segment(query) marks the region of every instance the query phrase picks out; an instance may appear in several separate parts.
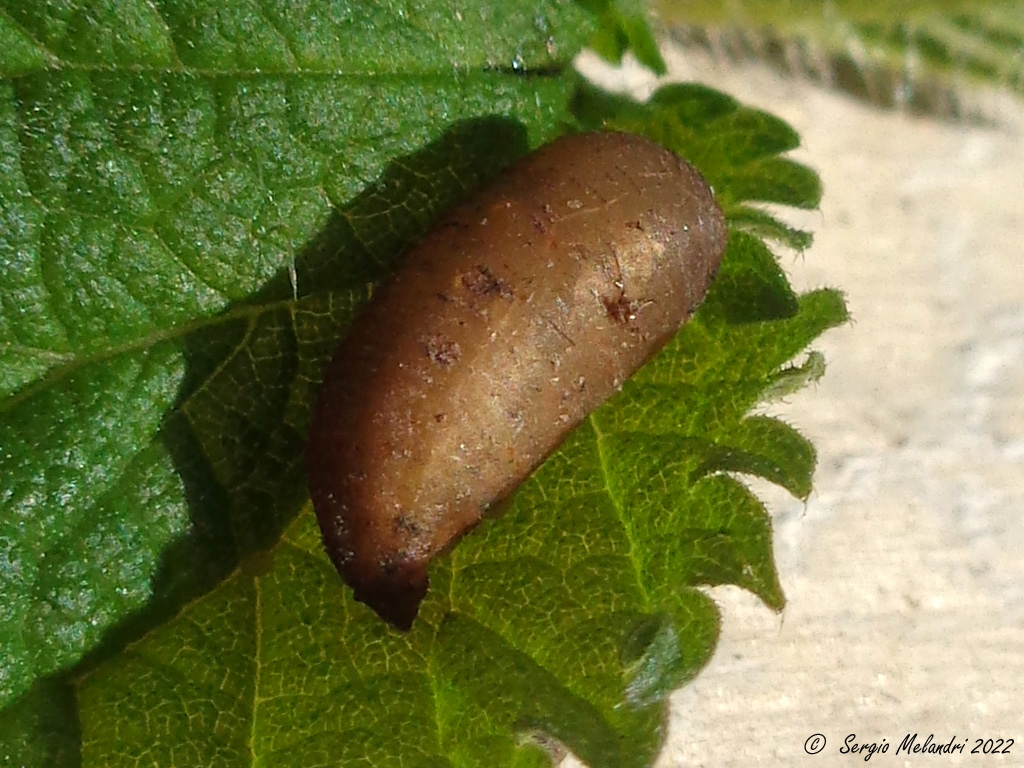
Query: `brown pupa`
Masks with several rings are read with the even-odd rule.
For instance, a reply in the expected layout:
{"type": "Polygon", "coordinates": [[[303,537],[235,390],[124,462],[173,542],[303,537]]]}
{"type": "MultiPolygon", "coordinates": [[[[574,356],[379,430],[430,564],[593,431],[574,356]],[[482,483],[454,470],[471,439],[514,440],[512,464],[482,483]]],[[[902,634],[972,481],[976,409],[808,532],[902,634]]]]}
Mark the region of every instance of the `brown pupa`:
{"type": "Polygon", "coordinates": [[[328,554],[357,597],[398,629],[410,629],[428,587],[428,563],[479,522],[488,508],[511,493],[591,411],[608,398],[694,314],[718,268],[727,240],[726,222],[705,180],[685,161],[642,136],[593,132],[561,138],[518,161],[475,196],[443,218],[409,254],[403,265],[384,283],[346,335],[327,369],[313,416],[306,453],[309,488],[328,554]]]}

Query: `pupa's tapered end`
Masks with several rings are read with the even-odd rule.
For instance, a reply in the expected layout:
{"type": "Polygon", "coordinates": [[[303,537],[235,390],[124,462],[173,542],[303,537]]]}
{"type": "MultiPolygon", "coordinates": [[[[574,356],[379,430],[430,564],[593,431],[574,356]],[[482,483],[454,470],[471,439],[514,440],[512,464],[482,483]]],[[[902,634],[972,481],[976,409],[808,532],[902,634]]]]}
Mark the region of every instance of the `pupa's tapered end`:
{"type": "Polygon", "coordinates": [[[409,631],[418,613],[419,607],[427,592],[429,583],[425,567],[411,564],[397,567],[384,567],[371,578],[366,578],[349,573],[346,579],[354,588],[354,596],[357,601],[364,603],[395,628],[403,632],[409,631]]]}

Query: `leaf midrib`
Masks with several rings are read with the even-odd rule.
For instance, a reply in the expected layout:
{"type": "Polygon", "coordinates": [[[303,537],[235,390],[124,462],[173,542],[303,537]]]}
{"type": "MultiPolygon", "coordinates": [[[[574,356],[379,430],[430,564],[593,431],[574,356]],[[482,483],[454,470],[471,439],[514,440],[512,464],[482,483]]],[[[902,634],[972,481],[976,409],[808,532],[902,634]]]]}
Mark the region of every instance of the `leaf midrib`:
{"type": "MultiPolygon", "coordinates": [[[[42,377],[31,383],[0,403],[0,415],[12,410],[38,392],[52,386],[81,368],[103,362],[114,357],[151,348],[161,343],[182,338],[198,331],[232,322],[247,321],[252,327],[264,314],[287,310],[293,317],[300,303],[313,297],[305,297],[297,302],[293,299],[285,299],[257,305],[251,304],[240,305],[214,315],[178,325],[142,336],[120,345],[115,345],[93,354],[80,357],[76,356],[69,362],[51,369],[42,377]]],[[[349,291],[349,296],[355,301],[359,296],[359,291],[349,291]]]]}

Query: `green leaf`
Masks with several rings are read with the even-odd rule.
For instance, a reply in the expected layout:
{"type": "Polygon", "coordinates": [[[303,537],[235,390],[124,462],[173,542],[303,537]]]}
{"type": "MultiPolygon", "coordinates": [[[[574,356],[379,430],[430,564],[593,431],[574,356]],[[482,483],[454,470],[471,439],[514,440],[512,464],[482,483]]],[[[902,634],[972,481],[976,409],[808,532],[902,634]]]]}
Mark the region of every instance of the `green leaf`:
{"type": "Polygon", "coordinates": [[[590,47],[610,62],[618,64],[627,51],[631,51],[641,63],[659,75],[665,74],[667,69],[647,22],[648,4],[642,0],[620,0],[614,3],[607,0],[582,0],[582,4],[601,19],[599,30],[590,41],[590,47]]]}
{"type": "Polygon", "coordinates": [[[822,331],[846,319],[842,299],[832,291],[796,297],[758,233],[801,240],[743,196],[813,207],[820,193],[815,175],[777,156],[797,142],[788,126],[700,86],[670,87],[645,106],[608,98],[580,84],[565,65],[602,22],[565,3],[452,9],[430,5],[328,7],[234,3],[216,8],[112,1],[87,8],[10,3],[0,18],[29,42],[0,56],[0,223],[0,598],[6,615],[0,638],[0,734],[12,760],[35,765],[117,765],[145,755],[156,764],[542,765],[554,737],[594,765],[649,765],[660,744],[663,698],[707,662],[718,636],[718,610],[695,586],[730,582],[749,588],[775,609],[782,605],[766,510],[729,472],[758,473],[804,495],[814,454],[789,427],[747,416],[762,397],[801,380],[789,363],[822,331]],[[438,215],[516,156],[566,130],[571,121],[640,131],[693,158],[715,186],[730,216],[731,242],[716,286],[688,329],[579,430],[508,502],[506,516],[484,525],[432,568],[430,593],[412,633],[398,636],[352,598],[324,555],[306,497],[301,458],[312,398],[337,339],[377,282],[438,215]],[[709,122],[735,139],[715,142],[709,122]]]}
{"type": "Polygon", "coordinates": [[[0,563],[5,622],[0,638],[0,701],[8,701],[41,677],[75,662],[132,613],[144,607],[156,617],[218,582],[246,553],[271,543],[302,502],[300,459],[310,392],[339,329],[389,264],[451,203],[509,159],[557,134],[572,81],[560,72],[592,29],[582,12],[563,2],[516,10],[485,4],[454,15],[438,5],[378,10],[374,4],[336,9],[289,5],[261,8],[277,25],[242,4],[221,8],[170,4],[159,18],[150,4],[126,1],[84,8],[12,4],[4,18],[48,54],[33,71],[17,50],[2,70],[21,74],[0,81],[0,259],[0,478],[0,563]],[[522,78],[522,67],[551,74],[522,78]]]}

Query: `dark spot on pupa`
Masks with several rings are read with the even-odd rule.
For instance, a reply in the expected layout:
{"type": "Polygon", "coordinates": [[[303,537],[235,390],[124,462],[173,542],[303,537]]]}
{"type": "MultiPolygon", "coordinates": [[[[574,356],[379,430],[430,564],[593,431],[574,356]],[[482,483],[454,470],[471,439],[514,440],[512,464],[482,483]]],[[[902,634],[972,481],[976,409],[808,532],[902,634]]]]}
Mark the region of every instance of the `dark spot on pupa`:
{"type": "Polygon", "coordinates": [[[415,535],[422,530],[422,525],[416,520],[407,515],[403,514],[395,518],[394,524],[397,531],[402,531],[410,534],[415,535]]]}
{"type": "Polygon", "coordinates": [[[604,297],[602,300],[609,316],[618,324],[625,325],[633,322],[640,307],[639,302],[627,299],[622,293],[618,296],[613,298],[604,297]]]}
{"type": "Polygon", "coordinates": [[[461,350],[458,343],[440,334],[432,334],[425,337],[423,341],[428,358],[433,362],[447,367],[452,365],[461,357],[461,350]]]}
{"type": "Polygon", "coordinates": [[[461,284],[473,294],[480,297],[487,297],[500,296],[504,298],[511,298],[513,294],[512,289],[502,280],[493,274],[490,268],[485,265],[478,265],[469,271],[460,275],[461,284]]]}

